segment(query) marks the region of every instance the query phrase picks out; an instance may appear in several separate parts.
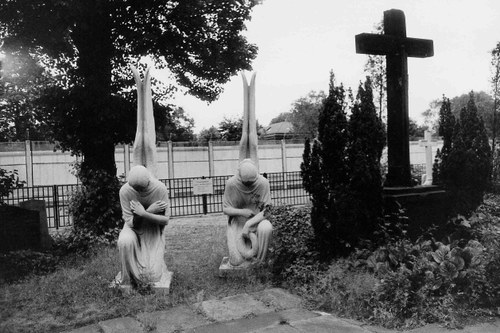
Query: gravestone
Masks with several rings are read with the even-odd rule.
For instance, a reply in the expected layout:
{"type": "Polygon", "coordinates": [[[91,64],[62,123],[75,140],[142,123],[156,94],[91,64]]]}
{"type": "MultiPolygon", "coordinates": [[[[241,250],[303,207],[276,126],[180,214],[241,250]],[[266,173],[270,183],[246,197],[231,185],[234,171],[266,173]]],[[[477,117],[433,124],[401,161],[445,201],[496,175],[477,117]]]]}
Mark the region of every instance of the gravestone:
{"type": "Polygon", "coordinates": [[[31,210],[14,206],[4,205],[0,205],[0,252],[5,252],[19,250],[32,249],[37,250],[41,249],[40,224],[40,217],[38,211],[31,210]]]}
{"type": "Polygon", "coordinates": [[[31,210],[38,211],[39,215],[40,240],[40,248],[45,250],[51,248],[53,244],[53,240],[49,234],[47,220],[46,205],[44,200],[29,200],[19,203],[19,207],[31,210]]]}
{"type": "Polygon", "coordinates": [[[384,34],[370,34],[364,33],[355,36],[356,48],[357,53],[386,56],[387,92],[387,108],[388,112],[387,121],[388,167],[388,173],[384,187],[392,187],[411,186],[411,174],[409,152],[409,135],[408,131],[409,121],[408,98],[408,57],[428,57],[433,56],[433,40],[410,38],[406,36],[405,16],[402,10],[392,9],[384,12],[384,34]]]}
{"type": "Polygon", "coordinates": [[[433,169],[432,147],[437,145],[437,142],[432,140],[432,136],[431,132],[426,130],[424,134],[424,140],[420,140],[419,145],[425,148],[426,171],[425,175],[422,175],[422,186],[428,186],[433,185],[433,175],[432,177],[433,169]]]}
{"type": "Polygon", "coordinates": [[[403,11],[395,9],[384,11],[384,34],[371,34],[363,33],[355,36],[356,52],[363,54],[382,55],[386,56],[387,94],[387,107],[388,111],[387,128],[388,158],[388,172],[384,186],[385,212],[396,211],[402,206],[410,221],[408,233],[410,237],[415,238],[419,236],[423,230],[434,224],[439,225],[446,222],[450,208],[449,202],[446,192],[438,186],[420,186],[412,187],[411,169],[409,155],[409,135],[408,131],[409,123],[408,92],[408,57],[414,57],[423,58],[433,56],[433,41],[426,39],[410,38],[406,36],[406,25],[403,11]]]}

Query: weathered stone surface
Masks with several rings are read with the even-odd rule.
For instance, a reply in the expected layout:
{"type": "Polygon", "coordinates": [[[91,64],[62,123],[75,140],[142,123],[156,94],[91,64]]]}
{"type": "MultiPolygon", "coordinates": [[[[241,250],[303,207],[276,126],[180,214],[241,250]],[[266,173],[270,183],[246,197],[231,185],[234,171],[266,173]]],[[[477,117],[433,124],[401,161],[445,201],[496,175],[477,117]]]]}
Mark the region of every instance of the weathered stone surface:
{"type": "Polygon", "coordinates": [[[158,311],[156,312],[139,314],[137,317],[144,327],[150,326],[155,328],[155,332],[168,333],[184,331],[192,328],[209,324],[209,320],[193,310],[186,306],[180,306],[164,311],[158,311]]]}
{"type": "Polygon", "coordinates": [[[4,252],[27,249],[40,249],[40,234],[39,215],[38,211],[29,210],[18,207],[5,205],[0,205],[0,252],[4,252]]]}
{"type": "Polygon", "coordinates": [[[274,311],[274,309],[268,307],[263,303],[246,294],[238,294],[238,295],[227,297],[220,300],[210,300],[195,304],[195,308],[199,309],[206,316],[211,319],[219,322],[228,321],[261,314],[274,311]]]}
{"type": "Polygon", "coordinates": [[[370,333],[370,331],[356,325],[354,325],[335,317],[330,315],[325,315],[305,320],[293,322],[290,323],[291,326],[302,332],[315,333],[370,333]]]}
{"type": "MultiPolygon", "coordinates": [[[[154,283],[152,287],[157,293],[162,293],[166,295],[169,294],[171,282],[173,276],[173,272],[169,271],[165,268],[161,278],[158,282],[154,283]]],[[[118,272],[113,281],[109,285],[110,288],[119,288],[123,290],[123,291],[127,293],[131,292],[132,288],[131,284],[126,284],[122,283],[122,276],[121,272],[118,272]]]]}
{"type": "Polygon", "coordinates": [[[277,324],[258,330],[251,332],[254,333],[304,333],[304,332],[297,329],[285,323],[286,324],[277,324]]]}
{"type": "Polygon", "coordinates": [[[223,257],[221,264],[219,268],[219,277],[228,278],[241,278],[248,277],[251,271],[252,266],[251,266],[250,262],[245,262],[242,264],[238,266],[234,266],[230,265],[229,261],[229,257],[223,257]]]}
{"type": "Polygon", "coordinates": [[[40,240],[40,245],[41,249],[50,249],[53,244],[53,240],[49,234],[47,220],[46,205],[44,200],[27,200],[19,203],[19,207],[30,210],[38,211],[39,213],[40,240]]]}
{"type": "Polygon", "coordinates": [[[123,332],[132,333],[143,333],[144,331],[140,322],[130,317],[125,317],[119,318],[99,322],[99,326],[104,333],[125,333],[123,332]]]}
{"type": "Polygon", "coordinates": [[[260,292],[250,294],[254,297],[268,306],[272,307],[278,310],[295,308],[300,306],[301,302],[301,298],[290,293],[280,288],[274,288],[270,289],[266,289],[260,292]]]}
{"type": "Polygon", "coordinates": [[[219,333],[232,333],[236,332],[240,333],[255,332],[266,328],[272,326],[288,325],[288,329],[292,328],[287,324],[292,321],[302,320],[312,318],[319,315],[310,311],[298,309],[291,309],[279,312],[270,312],[251,318],[246,318],[218,323],[214,323],[190,330],[187,332],[206,333],[216,332],[219,333]]]}
{"type": "Polygon", "coordinates": [[[68,333],[101,333],[101,329],[100,329],[99,325],[96,324],[92,325],[86,326],[69,331],[68,333]]]}
{"type": "Polygon", "coordinates": [[[428,57],[434,54],[432,40],[426,40],[406,37],[406,28],[404,12],[395,8],[384,12],[384,34],[360,34],[356,36],[356,53],[386,55],[387,101],[387,134],[388,156],[388,172],[385,186],[396,187],[411,185],[411,176],[409,152],[409,136],[408,127],[409,121],[408,98],[408,57],[428,57]]]}

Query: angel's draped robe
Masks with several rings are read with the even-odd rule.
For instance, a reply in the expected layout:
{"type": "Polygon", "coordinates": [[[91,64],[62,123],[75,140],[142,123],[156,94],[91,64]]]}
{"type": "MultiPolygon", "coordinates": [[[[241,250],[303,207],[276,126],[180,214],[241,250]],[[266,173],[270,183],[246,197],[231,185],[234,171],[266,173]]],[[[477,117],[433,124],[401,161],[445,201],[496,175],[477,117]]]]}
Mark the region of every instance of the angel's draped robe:
{"type": "MultiPolygon", "coordinates": [[[[122,283],[126,284],[134,281],[153,282],[158,282],[167,270],[164,260],[165,245],[164,232],[165,226],[150,222],[143,218],[134,215],[130,207],[130,201],[135,200],[141,203],[146,210],[153,203],[160,200],[166,202],[169,206],[168,191],[165,185],[156,179],[151,179],[149,185],[145,191],[138,192],[127,183],[122,186],[120,190],[120,200],[122,211],[122,217],[125,223],[118,239],[118,245],[122,269],[122,283]]],[[[170,206],[162,213],[169,217],[170,206]]]]}
{"type": "MultiPolygon", "coordinates": [[[[270,189],[269,180],[260,175],[254,183],[250,186],[244,186],[238,174],[229,179],[226,183],[223,202],[223,207],[231,207],[241,209],[251,209],[255,215],[260,212],[261,207],[271,203],[270,189]]],[[[236,243],[241,236],[243,228],[248,218],[241,216],[229,216],[228,220],[227,235],[227,242],[229,253],[229,261],[231,265],[236,266],[246,262],[237,248],[236,243]]],[[[256,259],[261,260],[265,259],[269,245],[272,233],[272,224],[267,220],[263,220],[256,226],[253,227],[248,231],[253,232],[257,235],[258,249],[256,259]]]]}

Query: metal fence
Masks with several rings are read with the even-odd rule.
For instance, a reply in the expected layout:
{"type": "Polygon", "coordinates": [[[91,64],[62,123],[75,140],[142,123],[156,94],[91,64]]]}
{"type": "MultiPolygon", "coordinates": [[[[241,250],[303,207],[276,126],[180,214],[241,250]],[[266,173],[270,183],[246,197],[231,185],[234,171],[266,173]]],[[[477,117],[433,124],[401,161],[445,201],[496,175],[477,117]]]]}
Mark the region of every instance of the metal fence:
{"type": "MultiPolygon", "coordinates": [[[[223,195],[226,181],[232,176],[217,176],[211,177],[213,184],[213,194],[193,195],[193,181],[199,177],[188,178],[160,179],[169,189],[171,212],[172,217],[216,213],[222,212],[223,195]]],[[[47,221],[48,227],[56,229],[72,225],[72,219],[69,213],[69,203],[71,198],[81,185],[52,185],[50,186],[40,186],[17,188],[7,197],[2,197],[2,201],[10,205],[17,205],[21,202],[29,200],[44,200],[46,204],[47,221]]],[[[270,183],[272,200],[275,205],[283,203],[295,205],[309,203],[309,197],[303,188],[300,172],[288,172],[286,173],[270,173],[266,175],[270,183]]]]}
{"type": "MultiPolygon", "coordinates": [[[[193,195],[193,181],[201,177],[165,179],[160,179],[169,189],[170,204],[172,217],[217,213],[222,213],[223,195],[226,182],[231,176],[206,177],[213,180],[213,194],[193,195]]],[[[46,204],[47,221],[49,228],[58,228],[72,225],[72,219],[69,213],[69,203],[71,198],[81,185],[51,185],[49,186],[40,186],[17,188],[8,197],[2,197],[2,201],[10,205],[17,205],[21,202],[28,200],[44,200],[46,204]]],[[[309,196],[303,188],[300,172],[280,172],[264,174],[270,182],[272,204],[282,204],[299,205],[309,203],[309,196]]],[[[412,165],[412,176],[420,178],[425,171],[425,165],[412,165]]]]}

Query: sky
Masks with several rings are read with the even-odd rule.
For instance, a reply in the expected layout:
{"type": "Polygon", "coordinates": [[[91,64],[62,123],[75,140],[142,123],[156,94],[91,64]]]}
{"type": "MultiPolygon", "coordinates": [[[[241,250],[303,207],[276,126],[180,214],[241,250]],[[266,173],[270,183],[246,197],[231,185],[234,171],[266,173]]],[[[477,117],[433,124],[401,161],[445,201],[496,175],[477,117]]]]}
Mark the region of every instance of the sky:
{"type": "MultiPolygon", "coordinates": [[[[422,112],[429,108],[429,102],[441,98],[443,94],[451,98],[473,90],[491,92],[491,51],[500,40],[500,0],[293,0],[264,0],[262,4],[254,7],[251,21],[247,22],[247,29],[244,33],[250,43],[256,44],[259,48],[258,55],[251,65],[256,73],[256,116],[260,124],[265,126],[280,113],[290,111],[292,103],[312,91],[328,90],[329,71],[333,69],[337,82],[355,90],[366,75],[363,71],[367,56],[355,52],[355,34],[373,32],[375,24],[382,20],[384,11],[392,8],[403,10],[406,17],[407,37],[432,39],[434,43],[434,56],[429,58],[408,58],[409,86],[409,117],[423,124],[422,112]]],[[[217,100],[209,104],[190,96],[178,93],[173,103],[184,108],[188,115],[195,120],[195,133],[212,125],[217,126],[224,117],[235,119],[242,116],[243,108],[243,86],[241,76],[235,75],[224,87],[224,91],[217,100]]]]}

